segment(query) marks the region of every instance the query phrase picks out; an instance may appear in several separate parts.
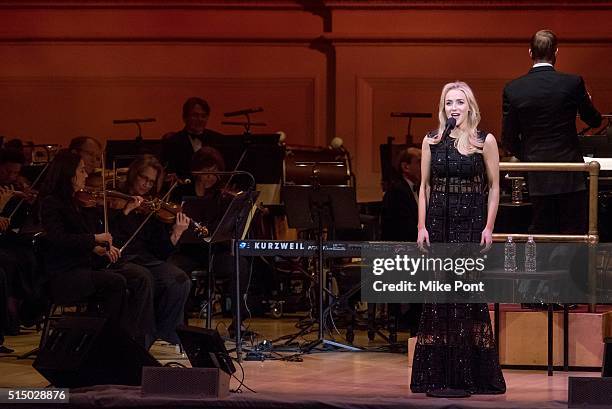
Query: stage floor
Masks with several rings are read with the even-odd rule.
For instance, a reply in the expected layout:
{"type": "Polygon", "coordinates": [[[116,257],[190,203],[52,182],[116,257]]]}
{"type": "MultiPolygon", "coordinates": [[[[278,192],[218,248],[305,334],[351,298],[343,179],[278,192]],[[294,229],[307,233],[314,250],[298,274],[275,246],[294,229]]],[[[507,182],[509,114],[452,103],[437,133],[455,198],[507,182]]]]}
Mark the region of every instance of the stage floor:
{"type": "MultiPolygon", "coordinates": [[[[503,395],[475,396],[465,399],[450,400],[429,398],[422,394],[412,394],[409,389],[410,371],[406,354],[383,352],[319,352],[301,356],[302,362],[273,360],[243,362],[246,385],[258,393],[250,392],[243,388],[243,393],[231,394],[230,398],[220,401],[167,400],[161,399],[141,398],[138,388],[125,387],[111,388],[104,386],[88,390],[72,391],[71,403],[79,407],[93,407],[102,404],[117,407],[167,407],[171,406],[192,407],[236,407],[279,408],[283,407],[386,408],[448,408],[452,407],[471,408],[567,408],[568,376],[599,376],[593,372],[555,372],[553,377],[547,376],[545,371],[504,370],[508,393],[503,395]]],[[[49,383],[31,367],[32,360],[17,360],[12,356],[0,356],[0,387],[44,387],[49,383]]],[[[293,332],[296,319],[289,318],[280,320],[266,319],[251,320],[251,328],[261,334],[258,340],[270,339],[293,332]]],[[[6,345],[15,349],[17,353],[23,353],[36,346],[39,335],[33,332],[17,337],[7,337],[6,345]]],[[[162,362],[177,361],[188,365],[187,360],[172,346],[159,343],[152,348],[152,354],[162,362]]],[[[381,338],[369,343],[365,332],[357,332],[355,344],[373,350],[382,349],[383,343],[381,338]]],[[[405,342],[408,334],[400,334],[400,341],[405,342]]],[[[236,388],[239,384],[233,378],[231,388],[236,388]]],[[[314,333],[305,338],[312,340],[314,333]]],[[[241,375],[239,368],[236,376],[241,375]]]]}

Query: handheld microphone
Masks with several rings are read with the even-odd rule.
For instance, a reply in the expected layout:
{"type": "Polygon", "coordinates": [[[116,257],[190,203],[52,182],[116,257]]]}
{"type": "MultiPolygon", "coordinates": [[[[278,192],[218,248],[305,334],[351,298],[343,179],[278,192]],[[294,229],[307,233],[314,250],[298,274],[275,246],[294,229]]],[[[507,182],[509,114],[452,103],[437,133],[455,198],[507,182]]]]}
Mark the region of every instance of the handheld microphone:
{"type": "Polygon", "coordinates": [[[259,107],[257,108],[252,108],[235,111],[224,113],[224,117],[231,117],[235,116],[246,115],[254,113],[263,112],[263,108],[259,107]]]}
{"type": "Polygon", "coordinates": [[[451,131],[455,128],[456,124],[456,119],[453,117],[449,117],[447,120],[443,133],[442,138],[443,138],[449,135],[451,131]]]}

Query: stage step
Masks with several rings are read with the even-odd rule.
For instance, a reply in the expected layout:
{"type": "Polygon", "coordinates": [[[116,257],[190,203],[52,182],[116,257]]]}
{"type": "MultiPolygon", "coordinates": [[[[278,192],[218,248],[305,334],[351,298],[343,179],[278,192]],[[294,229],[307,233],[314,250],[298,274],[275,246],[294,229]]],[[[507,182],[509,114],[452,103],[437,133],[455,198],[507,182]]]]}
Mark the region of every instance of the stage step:
{"type": "MultiPolygon", "coordinates": [[[[504,310],[503,305],[500,314],[500,361],[501,365],[526,366],[545,366],[547,362],[547,311],[520,310],[516,309],[504,310]]],[[[579,312],[570,312],[569,317],[569,367],[593,368],[601,367],[604,347],[604,335],[612,336],[612,312],[597,313],[579,312]]],[[[553,315],[553,362],[555,366],[563,366],[563,313],[555,311],[553,315]]],[[[416,342],[416,336],[408,340],[409,365],[412,365],[412,359],[416,342]]],[[[494,322],[493,310],[491,312],[491,321],[494,322]]]]}

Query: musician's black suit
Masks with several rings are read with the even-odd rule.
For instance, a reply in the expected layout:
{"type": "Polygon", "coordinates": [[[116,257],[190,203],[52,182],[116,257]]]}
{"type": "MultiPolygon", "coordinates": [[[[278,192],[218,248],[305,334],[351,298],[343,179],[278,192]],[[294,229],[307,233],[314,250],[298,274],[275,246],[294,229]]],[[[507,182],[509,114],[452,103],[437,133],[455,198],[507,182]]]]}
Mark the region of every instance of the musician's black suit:
{"type": "MultiPolygon", "coordinates": [[[[533,67],[527,74],[508,83],[503,90],[503,110],[502,143],[508,151],[524,162],[583,162],[576,127],[576,114],[580,114],[581,120],[594,128],[601,124],[601,115],[594,107],[587,93],[583,79],[579,76],[557,72],[551,65],[533,67]]],[[[537,233],[554,233],[585,234],[587,216],[586,209],[585,174],[578,172],[529,172],[528,177],[530,197],[534,207],[534,212],[530,231],[537,233]]]]}
{"type": "MultiPolygon", "coordinates": [[[[185,177],[190,175],[190,170],[191,160],[194,152],[189,135],[185,129],[178,132],[165,135],[162,139],[161,163],[166,167],[166,171],[171,173],[175,172],[180,177],[185,177]]],[[[201,141],[203,146],[210,145],[208,140],[212,137],[222,136],[223,135],[213,130],[205,129],[204,133],[198,136],[201,141]]]]}
{"type": "Polygon", "coordinates": [[[61,304],[77,302],[93,296],[102,303],[104,312],[109,321],[119,324],[138,340],[143,342],[146,336],[154,333],[154,310],[152,281],[140,267],[132,263],[118,263],[114,268],[100,269],[95,267],[102,261],[92,251],[96,245],[94,233],[100,230],[101,224],[95,209],[78,208],[74,203],[62,200],[59,196],[49,195],[40,202],[41,223],[47,235],[43,247],[44,268],[49,280],[48,287],[52,302],[61,304]]]}
{"type": "Polygon", "coordinates": [[[399,181],[395,182],[383,197],[381,220],[381,239],[387,241],[406,241],[415,242],[417,238],[418,212],[418,205],[410,185],[403,178],[399,181]]]}
{"type": "MultiPolygon", "coordinates": [[[[385,241],[401,241],[416,242],[418,234],[418,204],[413,193],[413,189],[403,177],[402,179],[393,183],[389,190],[384,193],[381,212],[381,238],[385,241]]],[[[423,308],[422,304],[410,304],[403,316],[402,320],[413,337],[417,332],[420,318],[423,308]]],[[[393,304],[389,304],[389,310],[390,314],[398,318],[401,312],[400,306],[393,304]]],[[[418,184],[414,186],[418,189],[418,184]]]]}

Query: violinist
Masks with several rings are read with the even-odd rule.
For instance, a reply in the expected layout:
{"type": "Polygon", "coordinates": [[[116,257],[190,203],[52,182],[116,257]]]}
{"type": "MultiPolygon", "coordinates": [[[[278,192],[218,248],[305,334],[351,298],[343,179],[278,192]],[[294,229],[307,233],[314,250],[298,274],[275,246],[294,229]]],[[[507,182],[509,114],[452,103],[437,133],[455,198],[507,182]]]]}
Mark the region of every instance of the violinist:
{"type": "Polygon", "coordinates": [[[96,169],[101,166],[102,151],[103,149],[102,144],[95,138],[87,136],[79,136],[72,139],[69,145],[68,149],[74,153],[79,154],[84,163],[85,169],[88,175],[92,175],[96,169]]]}
{"type": "Polygon", "coordinates": [[[220,178],[212,172],[225,171],[225,162],[221,154],[217,149],[208,146],[204,146],[193,154],[190,160],[190,171],[210,171],[210,174],[200,174],[193,177],[193,183],[179,185],[174,192],[173,197],[179,201],[186,197],[207,197],[218,196],[223,187],[220,178]]]}
{"type": "Polygon", "coordinates": [[[89,176],[98,168],[100,167],[100,163],[102,159],[102,144],[97,139],[90,136],[78,136],[72,139],[68,148],[72,152],[79,154],[85,165],[85,170],[89,176]]]}
{"type": "Polygon", "coordinates": [[[30,141],[25,142],[18,138],[14,138],[4,143],[3,147],[7,149],[13,149],[17,150],[23,154],[25,160],[24,165],[28,165],[32,164],[32,159],[34,147],[34,142],[30,141]]]}
{"type": "Polygon", "coordinates": [[[48,287],[52,301],[56,303],[67,303],[81,301],[87,298],[94,297],[101,302],[104,312],[110,321],[121,326],[138,341],[144,345],[146,337],[153,333],[154,324],[153,315],[152,281],[138,266],[128,263],[118,265],[111,269],[98,267],[119,260],[120,253],[113,241],[112,235],[107,232],[102,232],[99,211],[94,208],[80,208],[75,199],[75,193],[83,189],[87,175],[84,162],[79,155],[67,150],[62,150],[54,158],[40,192],[40,218],[46,234],[46,238],[43,253],[46,272],[49,278],[48,287]]]}
{"type": "MultiPolygon", "coordinates": [[[[186,203],[185,212],[191,217],[207,227],[211,233],[216,229],[232,199],[233,195],[224,189],[224,182],[218,175],[212,174],[197,174],[193,176],[194,183],[180,186],[177,190],[180,200],[192,198],[197,198],[197,206],[190,206],[186,203]]],[[[214,253],[212,270],[216,278],[228,278],[231,284],[232,306],[237,305],[235,298],[234,261],[229,244],[225,243],[216,244],[211,247],[197,240],[185,240],[190,236],[186,235],[179,245],[178,250],[169,260],[185,271],[190,272],[196,270],[207,270],[209,263],[209,252],[214,253]]],[[[191,162],[191,172],[216,172],[225,170],[224,160],[219,151],[211,147],[203,147],[193,154],[191,162]]],[[[247,262],[245,258],[240,259],[240,286],[241,294],[246,293],[248,286],[248,273],[247,262]]],[[[232,322],[229,327],[230,337],[233,337],[236,323],[232,322]]],[[[244,303],[240,302],[241,310],[246,312],[244,303]]],[[[240,316],[245,317],[246,313],[240,316]]]]}
{"type": "MultiPolygon", "coordinates": [[[[87,189],[102,190],[102,174],[101,164],[102,159],[103,145],[95,138],[87,136],[79,136],[72,139],[68,148],[73,152],[79,154],[84,162],[88,176],[86,182],[87,189]]],[[[109,186],[108,182],[113,182],[113,180],[122,169],[120,169],[116,172],[106,169],[105,177],[107,184],[107,189],[109,186]]]]}
{"type": "Polygon", "coordinates": [[[6,280],[6,310],[8,315],[7,334],[12,335],[18,335],[20,326],[19,311],[24,302],[35,301],[39,295],[40,287],[39,277],[35,276],[34,255],[31,245],[31,240],[23,240],[12,230],[21,228],[30,212],[30,205],[36,194],[21,175],[22,166],[25,160],[24,156],[18,149],[5,148],[0,150],[0,263],[3,267],[6,280]]]}
{"type": "MultiPolygon", "coordinates": [[[[175,329],[184,321],[184,307],[190,291],[190,280],[184,271],[175,265],[165,261],[174,250],[180,238],[190,224],[190,219],[178,210],[172,224],[165,224],[153,215],[146,221],[141,229],[123,251],[123,258],[137,264],[147,272],[154,284],[155,315],[156,329],[154,337],[146,340],[148,347],[158,338],[176,345],[180,342],[175,329]]],[[[131,238],[149,215],[147,211],[143,212],[145,197],[158,194],[164,179],[163,167],[153,155],[142,155],[132,162],[128,170],[126,181],[121,192],[136,197],[122,209],[114,210],[110,223],[111,231],[118,244],[124,244],[131,238]]]]}
{"type": "Polygon", "coordinates": [[[25,199],[27,203],[31,204],[34,200],[36,196],[36,192],[32,190],[26,178],[21,175],[22,168],[25,162],[25,158],[22,152],[16,149],[4,148],[0,150],[0,216],[4,217],[4,221],[0,221],[0,231],[5,230],[3,227],[9,228],[6,219],[18,201],[18,200],[25,199]]]}
{"type": "Polygon", "coordinates": [[[11,310],[11,284],[9,281],[9,274],[6,270],[15,268],[13,260],[5,254],[0,251],[0,353],[9,353],[13,351],[3,346],[5,335],[19,335],[19,327],[14,320],[15,318],[11,310]]]}
{"type": "Polygon", "coordinates": [[[7,294],[6,289],[7,285],[6,280],[6,274],[1,264],[0,266],[0,354],[10,353],[15,352],[11,349],[7,348],[4,344],[5,339],[4,336],[6,335],[8,327],[7,299],[7,294]]]}

